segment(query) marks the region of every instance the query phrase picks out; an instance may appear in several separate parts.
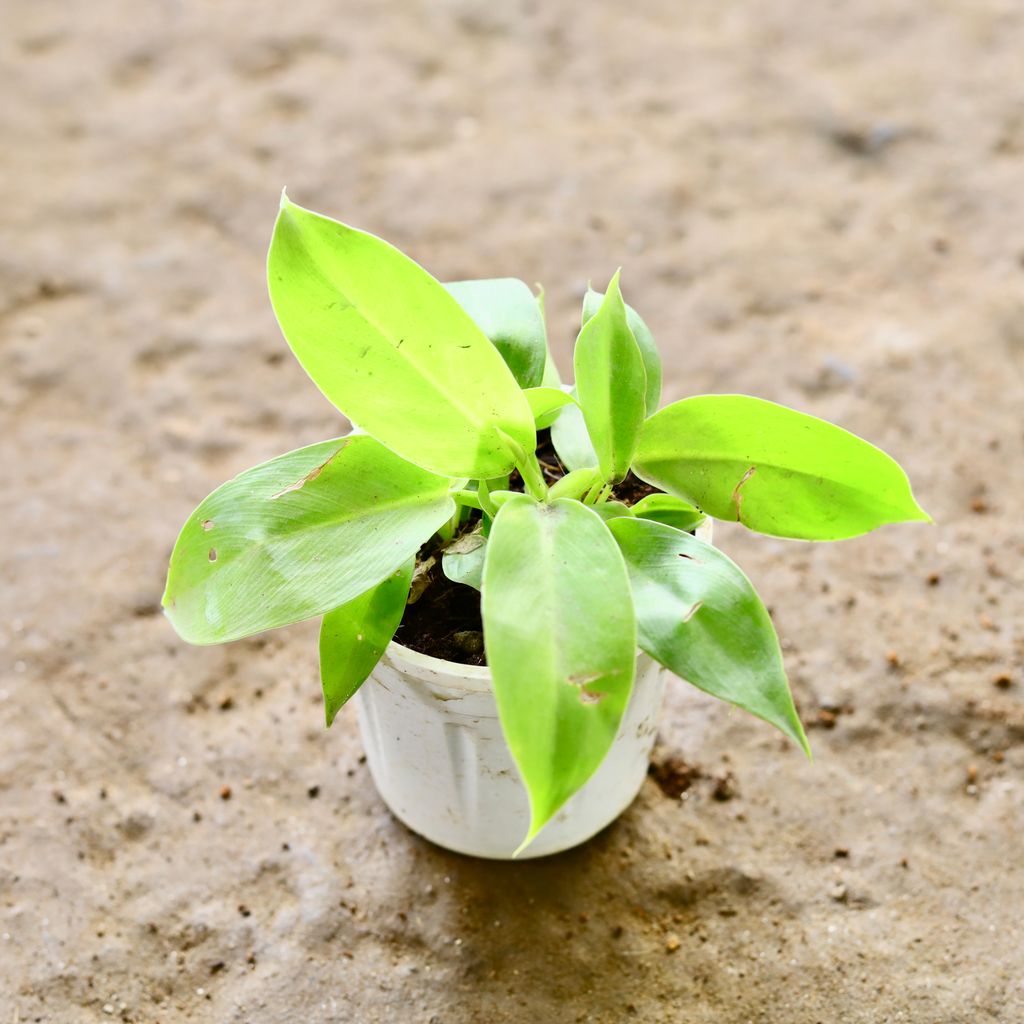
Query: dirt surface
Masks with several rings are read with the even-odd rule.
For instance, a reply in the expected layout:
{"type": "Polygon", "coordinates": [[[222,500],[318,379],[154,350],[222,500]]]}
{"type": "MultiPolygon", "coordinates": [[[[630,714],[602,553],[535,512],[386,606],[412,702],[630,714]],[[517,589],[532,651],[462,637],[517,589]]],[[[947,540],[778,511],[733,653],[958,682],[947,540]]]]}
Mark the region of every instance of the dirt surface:
{"type": "Polygon", "coordinates": [[[0,272],[0,423],[3,460],[0,639],[0,1022],[259,1022],[678,1022],[682,1024],[1013,1024],[1024,1019],[1024,781],[1024,528],[1020,514],[1024,383],[1024,8],[1015,1],[688,4],[436,3],[52,3],[6,0],[2,36],[0,272]],[[165,563],[179,524],[208,489],[260,459],[343,431],[343,424],[283,348],[265,295],[262,261],[282,184],[296,200],[385,235],[446,279],[511,274],[546,285],[550,327],[564,371],[586,279],[601,283],[622,263],[624,289],[667,353],[666,399],[703,391],[747,391],[829,417],[883,445],[905,464],[936,527],[890,527],[861,540],[820,546],[717,533],[772,605],[817,760],[810,766],[763,725],[676,687],[665,710],[658,759],[682,759],[696,774],[675,800],[651,779],[623,818],[584,848],[538,863],[492,864],[448,854],[407,833],[374,795],[350,712],[326,733],[319,704],[313,623],[223,648],[186,648],[157,611],[165,563]]]}

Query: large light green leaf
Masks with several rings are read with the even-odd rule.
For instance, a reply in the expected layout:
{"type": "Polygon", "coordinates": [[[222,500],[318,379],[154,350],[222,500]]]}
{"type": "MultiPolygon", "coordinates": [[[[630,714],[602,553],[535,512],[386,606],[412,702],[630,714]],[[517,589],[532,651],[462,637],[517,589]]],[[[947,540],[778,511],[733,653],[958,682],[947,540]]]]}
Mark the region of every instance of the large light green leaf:
{"type": "Polygon", "coordinates": [[[645,423],[632,468],[643,480],[692,502],[716,519],[740,522],[752,530],[771,535],[812,540],[834,540],[860,535],[886,523],[915,520],[930,521],[930,517],[917,505],[904,472],[888,455],[865,441],[825,421],[762,400],[740,395],[710,395],[684,399],[664,408],[645,423]]]}
{"type": "Polygon", "coordinates": [[[636,658],[636,630],[626,570],[616,543],[598,516],[580,503],[565,498],[542,504],[519,494],[502,505],[489,535],[483,581],[482,604],[486,649],[503,731],[530,796],[531,824],[524,846],[596,770],[613,742],[633,684],[636,658]]]}
{"type": "Polygon", "coordinates": [[[207,497],[185,523],[173,551],[163,603],[171,622],[184,639],[197,645],[223,642],[319,615],[353,599],[401,567],[455,511],[446,480],[406,462],[367,435],[353,435],[296,450],[240,474],[207,497]]]}
{"type": "Polygon", "coordinates": [[[272,303],[283,333],[303,367],[326,396],[358,426],[403,457],[433,471],[454,477],[493,478],[513,469],[513,455],[495,428],[499,428],[527,452],[535,448],[533,417],[519,387],[494,346],[445,288],[412,260],[381,239],[298,207],[283,198],[268,258],[268,281],[272,303]]]}
{"type": "MultiPolygon", "coordinates": [[[[631,306],[625,304],[626,318],[641,353],[646,373],[646,384],[645,403],[647,415],[652,415],[657,411],[661,396],[662,384],[662,366],[659,352],[652,334],[644,321],[631,306]]],[[[604,295],[588,287],[584,298],[582,314],[582,327],[597,313],[604,299],[604,295]]]]}
{"type": "Polygon", "coordinates": [[[320,673],[323,693],[326,725],[331,726],[339,710],[355,694],[374,668],[393,637],[401,621],[409,594],[415,560],[410,558],[400,569],[356,598],[326,614],[322,620],[319,641],[320,673]]]}
{"type": "Polygon", "coordinates": [[[577,339],[574,354],[575,386],[587,430],[597,455],[602,473],[607,479],[618,482],[628,473],[645,415],[646,373],[640,351],[628,323],[616,273],[598,310],[586,323],[577,339]]]}
{"type": "Polygon", "coordinates": [[[547,348],[544,318],[535,296],[523,281],[512,278],[453,281],[444,285],[498,350],[520,386],[525,389],[540,386],[543,378],[547,348]]]}
{"type": "Polygon", "coordinates": [[[608,524],[625,557],[631,581],[641,647],[670,670],[706,692],[745,709],[777,727],[809,753],[809,747],[792,700],[775,631],[765,607],[741,570],[724,553],[686,533],[649,520],[622,518],[608,524]]]}

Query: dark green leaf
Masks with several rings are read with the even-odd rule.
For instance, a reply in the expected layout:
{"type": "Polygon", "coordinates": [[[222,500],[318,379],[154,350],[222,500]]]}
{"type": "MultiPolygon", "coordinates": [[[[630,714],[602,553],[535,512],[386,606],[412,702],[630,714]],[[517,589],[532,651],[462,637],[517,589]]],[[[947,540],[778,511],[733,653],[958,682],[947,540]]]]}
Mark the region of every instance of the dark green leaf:
{"type": "Polygon", "coordinates": [[[320,670],[327,727],[331,726],[338,711],[353,696],[369,675],[392,639],[402,619],[410,589],[414,560],[410,559],[404,566],[375,586],[346,604],[326,614],[322,621],[319,640],[320,670]]]}
{"type": "Polygon", "coordinates": [[[777,727],[809,753],[807,742],[792,700],[775,631],[764,605],[741,570],[722,552],[688,534],[649,520],[622,518],[607,524],[624,554],[631,582],[641,648],[676,674],[710,694],[745,709],[777,727]]]}

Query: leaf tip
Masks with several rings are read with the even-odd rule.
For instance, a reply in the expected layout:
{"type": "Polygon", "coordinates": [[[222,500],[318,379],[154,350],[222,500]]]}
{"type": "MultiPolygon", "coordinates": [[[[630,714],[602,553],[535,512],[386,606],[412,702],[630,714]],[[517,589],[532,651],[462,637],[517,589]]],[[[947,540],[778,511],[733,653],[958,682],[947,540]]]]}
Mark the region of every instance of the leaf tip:
{"type": "Polygon", "coordinates": [[[620,283],[622,268],[620,265],[611,277],[606,293],[606,297],[614,295],[621,299],[621,290],[620,283]]]}
{"type": "Polygon", "coordinates": [[[532,818],[529,830],[525,838],[511,855],[512,859],[517,859],[533,841],[546,823],[545,821],[539,823],[532,818]]]}

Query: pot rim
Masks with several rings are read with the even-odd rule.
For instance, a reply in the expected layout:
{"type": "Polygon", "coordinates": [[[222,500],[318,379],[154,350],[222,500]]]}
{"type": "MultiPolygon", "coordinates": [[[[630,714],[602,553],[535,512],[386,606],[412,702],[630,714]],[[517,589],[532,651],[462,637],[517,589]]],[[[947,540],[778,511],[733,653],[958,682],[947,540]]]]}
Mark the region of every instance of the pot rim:
{"type": "Polygon", "coordinates": [[[420,673],[427,672],[445,678],[437,680],[449,686],[459,686],[468,690],[480,691],[490,689],[492,678],[488,665],[471,665],[451,661],[422,653],[406,647],[392,639],[385,652],[386,656],[398,669],[420,673]]]}

